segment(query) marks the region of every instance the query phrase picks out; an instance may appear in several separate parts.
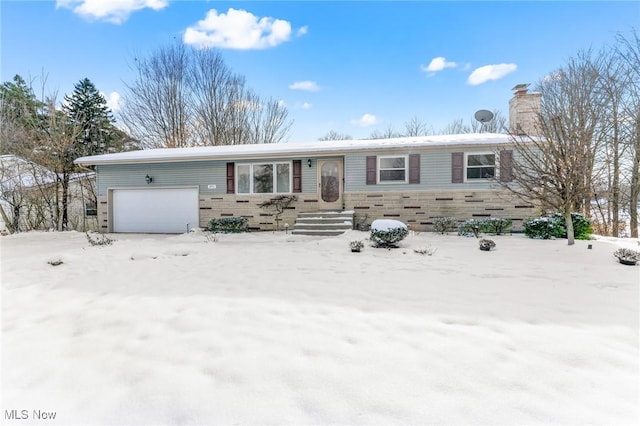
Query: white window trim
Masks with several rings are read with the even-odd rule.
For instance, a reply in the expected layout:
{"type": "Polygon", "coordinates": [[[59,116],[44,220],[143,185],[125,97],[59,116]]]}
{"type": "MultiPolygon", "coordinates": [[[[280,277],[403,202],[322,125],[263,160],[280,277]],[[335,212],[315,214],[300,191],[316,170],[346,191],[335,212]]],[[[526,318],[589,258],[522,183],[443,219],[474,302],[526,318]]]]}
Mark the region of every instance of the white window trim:
{"type": "Polygon", "coordinates": [[[293,189],[293,170],[292,161],[261,161],[263,162],[245,163],[236,163],[235,168],[235,176],[234,181],[236,195],[268,195],[287,194],[291,194],[293,189]],[[263,165],[273,165],[273,184],[274,192],[268,193],[254,193],[254,185],[253,170],[254,166],[260,166],[263,165]],[[289,192],[277,192],[277,164],[289,164],[289,192]],[[250,191],[241,193],[239,191],[239,174],[238,169],[242,166],[249,166],[249,183],[250,191]]]}
{"type": "Polygon", "coordinates": [[[464,182],[471,182],[469,183],[478,182],[486,182],[498,178],[499,167],[498,166],[498,156],[495,152],[489,151],[485,151],[481,152],[465,152],[464,157],[464,165],[463,172],[464,182]],[[467,168],[479,168],[484,166],[474,167],[468,167],[468,156],[472,155],[494,155],[494,178],[475,178],[467,179],[467,168]]]}
{"type": "MultiPolygon", "coordinates": [[[[404,184],[408,183],[409,173],[409,155],[386,155],[384,156],[377,156],[377,167],[376,174],[377,184],[387,185],[400,184],[404,184]],[[380,166],[381,159],[392,158],[398,158],[400,157],[404,158],[404,162],[405,166],[404,168],[405,172],[405,179],[402,181],[398,180],[388,181],[382,181],[380,178],[380,174],[382,170],[380,166]]],[[[384,169],[387,170],[401,170],[399,169],[384,169]]]]}

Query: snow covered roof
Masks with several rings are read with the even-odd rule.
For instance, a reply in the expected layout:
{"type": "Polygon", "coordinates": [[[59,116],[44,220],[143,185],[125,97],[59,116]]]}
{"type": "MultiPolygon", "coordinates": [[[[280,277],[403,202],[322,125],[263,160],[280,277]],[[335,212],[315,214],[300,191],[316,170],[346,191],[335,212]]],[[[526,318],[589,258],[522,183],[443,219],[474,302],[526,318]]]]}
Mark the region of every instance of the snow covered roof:
{"type": "Polygon", "coordinates": [[[255,144],[176,148],[160,148],[84,157],[75,160],[75,164],[90,165],[131,163],[151,163],[181,161],[192,161],[214,159],[235,159],[265,157],[274,157],[292,155],[329,155],[337,153],[372,150],[388,150],[453,146],[486,145],[499,145],[512,143],[511,135],[504,134],[480,133],[482,134],[467,134],[409,137],[382,139],[298,142],[288,142],[269,144],[255,144]]]}
{"type": "Polygon", "coordinates": [[[0,155],[0,187],[4,190],[12,190],[15,188],[27,188],[39,185],[46,185],[55,182],[55,174],[47,168],[14,155],[0,155]]]}
{"type": "MultiPolygon", "coordinates": [[[[12,190],[16,188],[29,188],[37,186],[44,186],[52,184],[56,181],[57,177],[55,173],[48,168],[14,155],[0,155],[0,190],[5,191],[12,190]]],[[[74,173],[68,176],[71,181],[94,178],[95,172],[84,172],[82,173],[74,173]]]]}

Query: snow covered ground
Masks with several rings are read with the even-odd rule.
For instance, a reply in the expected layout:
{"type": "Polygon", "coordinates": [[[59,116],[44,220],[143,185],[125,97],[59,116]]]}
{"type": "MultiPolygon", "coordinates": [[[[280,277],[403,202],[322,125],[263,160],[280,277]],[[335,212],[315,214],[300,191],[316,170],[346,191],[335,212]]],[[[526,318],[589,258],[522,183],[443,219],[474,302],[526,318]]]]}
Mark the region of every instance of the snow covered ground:
{"type": "Polygon", "coordinates": [[[1,238],[2,280],[2,422],[9,425],[38,424],[262,424],[639,424],[639,295],[640,267],[621,266],[611,254],[620,243],[637,248],[637,241],[608,239],[566,245],[566,241],[534,241],[520,235],[493,237],[498,249],[483,253],[475,239],[426,233],[409,236],[398,250],[375,249],[366,245],[362,253],[351,253],[347,244],[368,234],[352,231],[336,238],[308,237],[266,232],[223,236],[211,243],[201,234],[172,236],[118,235],[112,247],[91,247],[82,233],[31,233],[1,238]],[[419,247],[437,249],[431,257],[412,252],[419,247]],[[33,419],[42,413],[55,413],[55,420],[33,419]],[[47,263],[58,258],[65,263],[56,267],[47,263]]]}

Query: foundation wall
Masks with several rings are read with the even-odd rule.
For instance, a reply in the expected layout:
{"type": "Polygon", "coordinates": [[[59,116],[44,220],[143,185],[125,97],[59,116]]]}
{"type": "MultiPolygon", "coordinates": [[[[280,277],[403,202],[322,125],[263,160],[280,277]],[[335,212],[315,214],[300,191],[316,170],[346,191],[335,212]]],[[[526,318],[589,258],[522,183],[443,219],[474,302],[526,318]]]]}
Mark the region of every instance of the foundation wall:
{"type": "MultiPolygon", "coordinates": [[[[356,222],[363,221],[369,224],[376,219],[394,219],[404,222],[412,229],[418,231],[429,231],[433,229],[433,219],[446,216],[452,217],[459,221],[492,217],[512,219],[513,223],[512,229],[517,232],[522,230],[524,220],[538,216],[540,212],[538,207],[531,203],[525,203],[505,191],[484,190],[476,191],[352,192],[343,193],[344,209],[356,211],[356,222]]],[[[241,196],[233,194],[201,195],[199,201],[199,226],[205,229],[212,218],[234,217],[243,216],[248,218],[249,227],[254,230],[276,230],[276,223],[273,211],[260,208],[259,204],[270,199],[273,195],[256,196],[241,196]]],[[[321,209],[316,194],[297,194],[298,200],[282,214],[278,228],[282,229],[286,222],[291,230],[299,213],[317,211],[321,209]]],[[[111,232],[109,221],[110,217],[108,196],[101,196],[98,200],[98,219],[102,232],[111,232]]]]}

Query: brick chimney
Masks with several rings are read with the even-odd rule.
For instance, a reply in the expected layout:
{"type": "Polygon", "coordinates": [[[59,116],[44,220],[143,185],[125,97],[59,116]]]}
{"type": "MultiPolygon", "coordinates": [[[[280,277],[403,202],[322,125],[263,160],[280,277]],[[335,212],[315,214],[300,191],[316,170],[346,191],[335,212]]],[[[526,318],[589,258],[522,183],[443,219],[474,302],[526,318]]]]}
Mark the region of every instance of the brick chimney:
{"type": "Polygon", "coordinates": [[[512,88],[514,94],[513,98],[509,101],[509,129],[512,134],[521,135],[536,135],[537,129],[536,125],[541,106],[541,93],[528,93],[529,84],[519,84],[512,88]]]}

